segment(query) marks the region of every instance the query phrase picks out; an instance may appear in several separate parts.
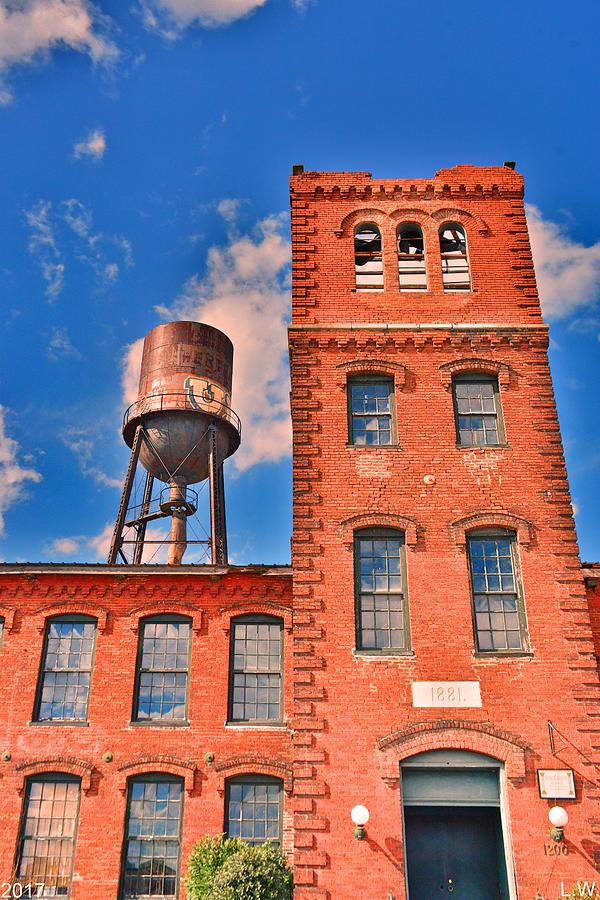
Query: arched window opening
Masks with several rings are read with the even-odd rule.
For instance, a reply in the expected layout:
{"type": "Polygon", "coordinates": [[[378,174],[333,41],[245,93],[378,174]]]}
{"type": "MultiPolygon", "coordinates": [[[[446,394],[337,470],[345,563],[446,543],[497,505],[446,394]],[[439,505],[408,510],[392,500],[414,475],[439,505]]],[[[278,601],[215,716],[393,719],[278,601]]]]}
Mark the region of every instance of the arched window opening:
{"type": "Polygon", "coordinates": [[[133,721],[161,723],[186,722],[188,693],[191,623],[188,618],[175,615],[162,615],[145,619],[140,625],[133,716],[133,721]]]}
{"type": "Polygon", "coordinates": [[[183,803],[183,780],[177,777],[158,773],[148,773],[130,779],[128,785],[125,837],[123,851],[120,898],[126,900],[141,898],[155,898],[159,900],[176,900],[178,893],[183,803]]]}
{"type": "Polygon", "coordinates": [[[518,563],[515,533],[502,529],[481,529],[468,534],[467,542],[472,594],[474,627],[477,651],[485,653],[519,652],[525,650],[527,642],[524,604],[518,577],[518,563]]]}
{"type": "Polygon", "coordinates": [[[414,223],[405,223],[398,226],[397,235],[398,268],[399,286],[400,291],[427,291],[427,280],[423,233],[421,227],[414,223]]]}
{"type": "Polygon", "coordinates": [[[370,529],[355,532],[354,548],[356,616],[356,631],[357,649],[365,651],[400,651],[409,649],[410,642],[406,585],[404,536],[402,532],[391,529],[370,529]]]}
{"type": "Polygon", "coordinates": [[[45,633],[42,664],[39,676],[34,720],[42,722],[53,721],[86,721],[93,664],[97,620],[87,616],[73,615],[53,618],[47,622],[45,633]]]}
{"type": "Polygon", "coordinates": [[[381,230],[373,223],[363,223],[355,227],[354,236],[355,260],[356,290],[361,291],[382,291],[384,283],[381,230]]]}
{"type": "Polygon", "coordinates": [[[467,291],[471,290],[470,272],[465,229],[459,223],[446,223],[440,227],[440,248],[442,267],[442,277],[444,290],[448,292],[455,291],[467,291]]]}
{"type": "Polygon", "coordinates": [[[282,810],[283,786],[281,780],[273,777],[253,774],[232,778],[227,782],[226,803],[226,833],[228,837],[237,837],[252,845],[259,845],[268,841],[279,847],[282,836],[282,810]]]}
{"type": "Polygon", "coordinates": [[[231,628],[229,704],[229,722],[264,723],[272,724],[281,722],[283,717],[283,621],[275,617],[260,615],[238,617],[232,621],[231,628]]]}

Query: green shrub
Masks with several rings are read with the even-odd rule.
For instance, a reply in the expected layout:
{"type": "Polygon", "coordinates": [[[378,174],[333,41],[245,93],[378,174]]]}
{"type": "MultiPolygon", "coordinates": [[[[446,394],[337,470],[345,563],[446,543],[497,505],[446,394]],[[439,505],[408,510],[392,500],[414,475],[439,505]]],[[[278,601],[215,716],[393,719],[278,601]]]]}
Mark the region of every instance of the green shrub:
{"type": "Polygon", "coordinates": [[[242,841],[236,838],[227,839],[221,834],[216,836],[206,836],[194,845],[188,860],[188,873],[185,881],[188,900],[207,900],[213,895],[209,893],[211,881],[215,874],[224,864],[231,855],[237,853],[246,846],[242,841]]]}
{"type": "Polygon", "coordinates": [[[293,876],[284,856],[280,850],[267,843],[258,847],[254,847],[244,844],[242,848],[228,857],[210,881],[207,896],[211,900],[291,900],[293,893],[293,876]]]}

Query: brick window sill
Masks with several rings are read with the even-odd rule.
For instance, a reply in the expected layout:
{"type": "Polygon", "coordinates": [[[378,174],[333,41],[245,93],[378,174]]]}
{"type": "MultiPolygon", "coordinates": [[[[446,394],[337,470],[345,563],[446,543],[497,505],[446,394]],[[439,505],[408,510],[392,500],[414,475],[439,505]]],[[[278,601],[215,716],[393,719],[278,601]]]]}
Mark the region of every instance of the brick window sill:
{"type": "Polygon", "coordinates": [[[456,444],[456,449],[462,451],[478,450],[483,451],[508,450],[512,449],[509,443],[506,442],[493,445],[470,445],[456,444]]]}
{"type": "Polygon", "coordinates": [[[186,720],[174,721],[168,721],[152,720],[144,721],[132,720],[128,722],[128,727],[137,728],[157,728],[161,729],[170,728],[181,728],[190,727],[190,722],[186,720]]]}
{"type": "Polygon", "coordinates": [[[26,724],[36,727],[56,727],[54,726],[63,727],[89,727],[89,721],[54,720],[46,720],[42,721],[31,721],[26,724]]]}
{"type": "Polygon", "coordinates": [[[401,448],[398,443],[391,444],[375,445],[359,445],[347,442],[345,445],[346,449],[361,451],[365,450],[369,451],[376,450],[383,450],[387,451],[392,450],[400,450],[401,448]]]}
{"type": "Polygon", "coordinates": [[[512,659],[517,658],[530,659],[534,659],[534,653],[531,651],[506,651],[502,652],[498,651],[474,651],[472,655],[474,659],[484,660],[485,659],[490,659],[495,661],[503,659],[512,659]]]}
{"type": "Polygon", "coordinates": [[[254,723],[250,722],[232,722],[228,721],[224,723],[225,728],[236,730],[253,730],[260,729],[270,731],[288,731],[288,725],[283,722],[268,723],[264,722],[258,722],[254,723]]]}
{"type": "Polygon", "coordinates": [[[411,659],[416,657],[414,650],[372,650],[352,649],[352,655],[356,658],[362,658],[370,660],[374,660],[406,658],[411,659]]]}

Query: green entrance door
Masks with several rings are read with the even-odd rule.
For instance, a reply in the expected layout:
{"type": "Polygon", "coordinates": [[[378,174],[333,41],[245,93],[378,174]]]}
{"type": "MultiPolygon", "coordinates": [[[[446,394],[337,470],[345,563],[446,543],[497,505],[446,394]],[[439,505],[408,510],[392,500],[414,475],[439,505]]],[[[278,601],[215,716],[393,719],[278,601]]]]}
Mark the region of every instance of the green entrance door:
{"type": "Polygon", "coordinates": [[[405,833],[408,880],[410,900],[440,900],[451,895],[458,900],[507,900],[506,882],[499,810],[480,808],[406,807],[405,812],[405,833]]]}
{"type": "Polygon", "coordinates": [[[434,751],[413,757],[402,764],[402,792],[406,866],[409,900],[441,900],[450,896],[455,900],[509,900],[509,894],[500,809],[500,763],[486,756],[464,751],[434,751]]]}

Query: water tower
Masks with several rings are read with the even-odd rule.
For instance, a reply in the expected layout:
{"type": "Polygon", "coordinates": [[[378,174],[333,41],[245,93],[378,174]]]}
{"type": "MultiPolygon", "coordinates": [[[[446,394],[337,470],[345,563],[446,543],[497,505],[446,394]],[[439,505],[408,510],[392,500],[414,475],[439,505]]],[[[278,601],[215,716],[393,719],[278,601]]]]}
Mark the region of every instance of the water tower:
{"type": "Polygon", "coordinates": [[[171,518],[168,546],[168,564],[180,564],[187,545],[187,519],[198,511],[198,493],[188,486],[208,480],[210,507],[210,533],[206,539],[190,542],[208,544],[213,565],[227,565],[227,548],[223,472],[223,462],[240,446],[240,420],[231,408],[233,345],[224,333],[206,324],[184,321],[161,325],[151,331],[144,340],[138,398],[126,411],[123,422],[123,437],[131,453],[107,563],[139,564],[142,560],[148,522],[167,517],[171,518]],[[139,464],[143,467],[145,477],[139,504],[131,501],[139,464]],[[155,495],[155,480],[161,483],[159,493],[155,495]]]}

